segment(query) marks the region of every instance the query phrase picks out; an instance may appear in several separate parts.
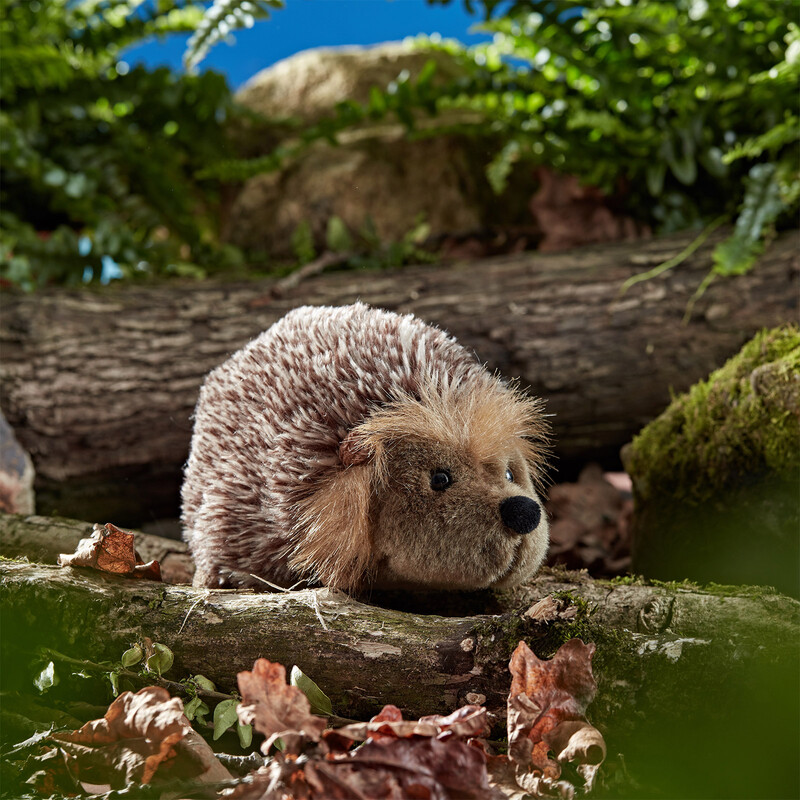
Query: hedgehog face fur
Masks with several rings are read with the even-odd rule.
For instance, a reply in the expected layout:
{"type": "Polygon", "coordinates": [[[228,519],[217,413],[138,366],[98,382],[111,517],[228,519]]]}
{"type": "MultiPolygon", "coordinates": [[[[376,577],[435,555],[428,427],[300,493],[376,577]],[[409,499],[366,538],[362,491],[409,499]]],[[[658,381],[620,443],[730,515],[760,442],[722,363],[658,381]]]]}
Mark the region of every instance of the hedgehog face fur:
{"type": "Polygon", "coordinates": [[[258,586],[254,575],[285,586],[303,577],[352,592],[368,588],[471,589],[512,586],[534,575],[547,549],[547,520],[534,487],[540,481],[546,431],[540,402],[510,388],[485,370],[449,336],[409,315],[404,317],[358,304],[341,308],[301,308],[289,314],[208,377],[197,407],[194,437],[183,490],[185,534],[197,562],[196,586],[258,586]]]}
{"type": "Polygon", "coordinates": [[[417,438],[394,443],[387,448],[385,472],[386,476],[378,496],[373,535],[375,583],[384,587],[403,587],[421,585],[432,588],[472,589],[513,585],[532,575],[543,560],[547,546],[546,522],[543,526],[541,506],[532,484],[523,446],[513,447],[513,440],[498,443],[497,452],[478,456],[470,447],[417,438]]]}

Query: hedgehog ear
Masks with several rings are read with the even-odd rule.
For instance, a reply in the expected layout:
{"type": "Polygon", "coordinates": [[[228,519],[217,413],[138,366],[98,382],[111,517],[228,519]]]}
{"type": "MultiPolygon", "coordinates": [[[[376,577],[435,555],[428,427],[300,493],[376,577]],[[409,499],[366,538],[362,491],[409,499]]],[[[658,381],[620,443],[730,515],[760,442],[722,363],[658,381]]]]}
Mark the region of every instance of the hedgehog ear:
{"type": "Polygon", "coordinates": [[[339,458],[343,466],[348,467],[364,464],[376,455],[376,448],[374,439],[366,429],[366,426],[362,424],[350,430],[341,443],[338,452],[339,458]]]}
{"type": "Polygon", "coordinates": [[[351,592],[359,590],[364,585],[372,563],[372,539],[370,529],[370,502],[379,470],[374,458],[338,471],[323,481],[301,505],[296,548],[290,560],[290,566],[299,572],[312,575],[327,586],[351,592]]]}

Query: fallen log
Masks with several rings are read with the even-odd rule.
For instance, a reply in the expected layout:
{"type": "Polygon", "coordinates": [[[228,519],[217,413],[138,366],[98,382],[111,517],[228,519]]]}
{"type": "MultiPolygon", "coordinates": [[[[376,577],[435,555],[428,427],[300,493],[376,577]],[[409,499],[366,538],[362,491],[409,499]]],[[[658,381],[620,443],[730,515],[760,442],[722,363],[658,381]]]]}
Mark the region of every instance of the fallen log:
{"type": "Polygon", "coordinates": [[[177,514],[179,484],[191,433],[191,415],[204,374],[290,309],[301,304],[343,304],[359,298],[377,306],[415,314],[450,331],[490,366],[546,398],[554,421],[560,480],[569,480],[572,466],[590,460],[615,463],[619,447],[668,404],[671,391],[682,391],[720,365],[758,330],[792,320],[797,316],[798,231],[783,233],[769,246],[751,274],[714,282],[700,299],[688,325],[681,324],[689,299],[711,267],[711,251],[724,233],[717,231],[678,267],[620,293],[623,281],[680,253],[694,240],[692,232],[650,241],[589,247],[557,254],[522,253],[446,267],[424,266],[386,272],[339,272],[315,276],[277,292],[273,281],[110,286],[100,290],[43,290],[34,297],[5,293],[0,330],[3,358],[0,385],[1,408],[36,467],[39,511],[132,525],[177,514]]]}
{"type": "Polygon", "coordinates": [[[31,658],[45,648],[76,660],[119,662],[122,652],[146,636],[169,647],[176,659],[167,677],[176,680],[199,673],[213,680],[221,692],[235,689],[235,674],[260,657],[299,667],[331,697],[336,714],[364,719],[390,701],[410,715],[445,713],[466,702],[481,702],[501,716],[509,684],[507,661],[517,642],[524,639],[539,656],[550,656],[565,640],[575,637],[598,644],[593,666],[599,690],[589,717],[603,732],[613,754],[622,754],[631,781],[645,794],[657,787],[668,797],[739,796],[743,786],[761,797],[779,796],[797,783],[797,718],[798,602],[765,588],[599,582],[582,573],[544,572],[534,583],[513,593],[464,598],[464,607],[484,605],[484,614],[448,616],[428,613],[433,609],[453,611],[460,597],[451,595],[400,598],[410,612],[370,604],[324,588],[272,594],[204,590],[121,578],[83,569],[0,560],[0,605],[3,632],[2,669],[3,691],[31,686],[31,658]],[[756,761],[749,758],[758,726],[768,726],[769,744],[756,761]]]}

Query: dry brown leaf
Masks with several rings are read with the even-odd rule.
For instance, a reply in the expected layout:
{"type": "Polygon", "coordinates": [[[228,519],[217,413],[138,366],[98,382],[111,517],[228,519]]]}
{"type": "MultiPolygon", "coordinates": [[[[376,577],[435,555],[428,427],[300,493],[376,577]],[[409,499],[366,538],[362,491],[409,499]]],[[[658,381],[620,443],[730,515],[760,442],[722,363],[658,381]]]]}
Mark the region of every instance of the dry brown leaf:
{"type": "Polygon", "coordinates": [[[431,737],[441,736],[448,732],[453,735],[467,739],[488,734],[489,728],[486,709],[479,706],[464,706],[447,716],[434,715],[423,717],[416,721],[403,719],[400,710],[392,705],[386,705],[381,712],[366,723],[356,723],[325,732],[324,737],[332,749],[342,749],[340,739],[348,746],[350,742],[355,741],[407,738],[412,736],[431,737]]]}
{"type": "Polygon", "coordinates": [[[225,800],[311,800],[310,790],[302,767],[298,768],[293,757],[287,761],[281,753],[276,753],[269,763],[252,772],[244,781],[224,794],[225,800]]]}
{"type": "MultiPolygon", "coordinates": [[[[317,797],[323,797],[410,798],[434,798],[438,800],[453,798],[484,800],[503,797],[490,788],[486,766],[486,757],[482,750],[472,746],[458,736],[444,733],[436,737],[412,737],[396,739],[369,740],[356,750],[336,760],[313,764],[319,777],[321,766],[326,766],[330,783],[321,785],[317,797]],[[335,784],[346,786],[351,794],[332,795],[331,791],[335,784]]],[[[306,770],[309,783],[313,785],[312,775],[306,770]]]]}
{"type": "Polygon", "coordinates": [[[546,506],[551,521],[550,534],[551,543],[547,563],[551,565],[563,565],[570,569],[587,569],[593,577],[611,577],[625,572],[630,562],[630,527],[633,508],[628,479],[627,486],[618,473],[606,473],[597,465],[589,464],[581,472],[577,482],[559,484],[552,486],[546,506]]]}
{"type": "Polygon", "coordinates": [[[268,737],[262,745],[262,752],[267,754],[274,741],[279,738],[284,742],[285,752],[295,753],[299,752],[305,740],[318,742],[327,723],[324,718],[311,714],[309,700],[299,688],[287,684],[285,667],[262,658],[256,661],[252,671],[240,671],[237,677],[242,700],[237,710],[240,722],[244,725],[252,723],[256,731],[268,737]]]}
{"type": "Polygon", "coordinates": [[[81,785],[76,778],[72,763],[72,758],[60,748],[53,748],[38,756],[29,758],[36,770],[26,781],[37,793],[44,796],[59,795],[68,797],[78,795],[81,790],[81,785]]]}
{"type": "Polygon", "coordinates": [[[49,740],[70,757],[70,767],[82,784],[105,785],[116,789],[135,784],[150,784],[155,779],[193,778],[211,782],[228,779],[231,775],[218,761],[208,745],[193,729],[183,713],[183,705],[179,699],[170,697],[165,689],[158,687],[146,687],[135,694],[131,692],[122,693],[111,705],[103,718],[89,722],[77,731],[53,734],[49,740]]]}
{"type": "Polygon", "coordinates": [[[591,668],[591,659],[595,649],[594,644],[585,644],[578,639],[573,639],[563,645],[550,661],[540,659],[521,641],[511,657],[512,685],[508,700],[509,759],[515,764],[518,784],[536,796],[571,797],[575,787],[561,779],[562,763],[570,762],[575,765],[587,788],[591,788],[598,766],[605,757],[606,750],[603,736],[585,719],[585,711],[597,691],[591,668]]]}
{"type": "Polygon", "coordinates": [[[387,706],[368,723],[351,725],[335,731],[326,731],[316,752],[308,753],[308,760],[295,760],[295,756],[278,753],[272,763],[254,776],[252,783],[238,787],[231,795],[232,800],[354,800],[406,800],[410,798],[445,800],[460,798],[464,800],[504,800],[504,796],[489,786],[485,755],[482,749],[471,745],[467,739],[487,731],[486,709],[472,706],[465,707],[448,716],[430,716],[417,721],[405,721],[397,707],[387,706]],[[363,738],[367,741],[355,750],[346,750],[354,740],[363,738]]]}
{"type": "Polygon", "coordinates": [[[73,554],[61,554],[58,559],[59,565],[88,567],[116,574],[127,574],[133,572],[136,562],[133,540],[133,534],[121,530],[108,523],[104,526],[95,525],[91,537],[82,539],[73,554]]]}
{"type": "Polygon", "coordinates": [[[565,598],[555,598],[550,594],[534,604],[525,612],[523,616],[535,622],[543,624],[548,624],[557,620],[564,621],[570,621],[576,618],[578,611],[575,605],[565,598]]]}
{"type": "Polygon", "coordinates": [[[60,554],[57,562],[61,566],[86,567],[114,574],[161,581],[161,575],[159,563],[154,560],[144,564],[134,549],[134,534],[121,530],[109,522],[102,526],[96,524],[91,536],[80,541],[73,554],[60,554]]]}
{"type": "Polygon", "coordinates": [[[137,553],[136,555],[137,563],[135,564],[133,573],[129,576],[140,579],[151,580],[162,582],[162,577],[160,565],[156,559],[146,563],[142,562],[137,553]]]}

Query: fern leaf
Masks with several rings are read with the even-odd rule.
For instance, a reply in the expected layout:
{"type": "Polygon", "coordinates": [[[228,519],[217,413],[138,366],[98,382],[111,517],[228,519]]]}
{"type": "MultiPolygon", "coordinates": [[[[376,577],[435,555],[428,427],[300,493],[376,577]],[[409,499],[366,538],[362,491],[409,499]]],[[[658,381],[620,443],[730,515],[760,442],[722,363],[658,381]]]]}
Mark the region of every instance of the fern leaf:
{"type": "Polygon", "coordinates": [[[800,118],[787,111],[784,121],[776,125],[762,135],[750,138],[738,144],[730,151],[723,156],[723,162],[727,164],[742,158],[758,158],[767,150],[776,152],[782,147],[792,144],[800,139],[800,118]]]}
{"type": "Polygon", "coordinates": [[[78,72],[65,56],[66,45],[59,47],[51,43],[42,43],[31,46],[3,45],[2,50],[3,69],[2,80],[3,94],[12,93],[19,88],[31,88],[38,91],[50,88],[64,88],[78,72]]]}
{"type": "Polygon", "coordinates": [[[491,162],[487,165],[485,172],[488,180],[495,194],[500,196],[507,186],[508,177],[514,165],[520,159],[520,142],[515,139],[511,139],[493,158],[491,162]]]}
{"type": "Polygon", "coordinates": [[[764,228],[774,222],[785,207],[776,178],[776,165],[772,163],[761,163],[753,166],[745,180],[746,190],[741,210],[737,219],[733,235],[719,244],[714,251],[713,256],[714,263],[713,272],[722,275],[730,275],[743,274],[750,270],[763,248],[762,235],[764,228]]]}
{"type": "Polygon", "coordinates": [[[267,19],[271,8],[283,8],[283,0],[214,0],[206,11],[195,32],[188,41],[183,60],[186,68],[192,70],[203,60],[214,45],[235,30],[252,27],[256,19],[267,19]]]}

